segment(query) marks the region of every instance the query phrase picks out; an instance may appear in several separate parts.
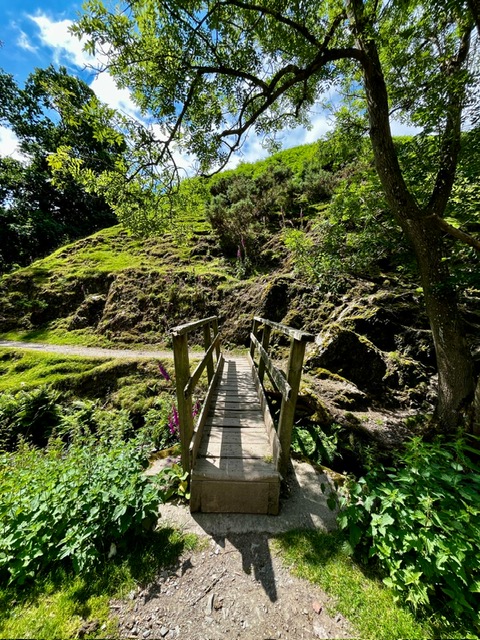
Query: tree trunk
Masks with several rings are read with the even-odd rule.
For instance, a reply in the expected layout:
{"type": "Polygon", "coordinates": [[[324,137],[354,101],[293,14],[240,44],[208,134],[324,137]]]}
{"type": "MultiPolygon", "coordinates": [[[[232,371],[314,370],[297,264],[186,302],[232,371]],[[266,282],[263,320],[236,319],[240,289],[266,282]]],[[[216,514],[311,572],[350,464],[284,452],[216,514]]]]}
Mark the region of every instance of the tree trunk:
{"type": "MultiPolygon", "coordinates": [[[[455,429],[464,415],[470,414],[473,405],[475,386],[473,359],[465,339],[456,293],[451,283],[447,266],[443,259],[443,245],[441,233],[432,216],[418,207],[404,180],[395,149],[390,129],[388,95],[376,44],[372,37],[362,0],[349,0],[347,4],[352,25],[362,57],[362,63],[372,144],[376,168],[390,208],[414,248],[425,298],[426,310],[433,336],[438,370],[438,401],[435,418],[439,431],[449,432],[455,429]]],[[[438,211],[438,215],[443,215],[443,211],[438,211]]]]}
{"type": "Polygon", "coordinates": [[[414,247],[424,294],[426,310],[432,332],[436,355],[438,374],[438,402],[435,415],[435,422],[441,431],[450,431],[456,428],[461,421],[469,422],[471,418],[471,409],[474,396],[475,384],[473,361],[466,339],[462,320],[459,310],[457,296],[446,265],[443,260],[442,239],[434,221],[424,216],[411,223],[410,239],[414,247]]]}

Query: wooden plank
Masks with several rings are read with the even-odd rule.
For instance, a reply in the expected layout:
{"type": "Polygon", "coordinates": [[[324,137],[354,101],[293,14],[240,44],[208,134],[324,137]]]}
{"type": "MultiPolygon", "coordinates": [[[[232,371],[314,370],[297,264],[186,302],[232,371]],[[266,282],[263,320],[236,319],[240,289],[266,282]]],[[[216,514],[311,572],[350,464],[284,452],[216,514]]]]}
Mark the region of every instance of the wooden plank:
{"type": "Polygon", "coordinates": [[[195,468],[192,473],[192,478],[208,479],[212,479],[224,481],[237,480],[245,481],[266,480],[264,479],[278,480],[280,476],[271,462],[261,459],[241,460],[233,458],[219,458],[198,458],[195,468]]]}
{"type": "Polygon", "coordinates": [[[200,481],[191,502],[191,510],[209,513],[236,513],[269,514],[276,515],[278,511],[279,482],[231,482],[226,485],[221,482],[213,481],[200,481]],[[196,494],[198,490],[198,498],[196,494]]]}
{"type": "Polygon", "coordinates": [[[270,379],[276,388],[282,395],[285,399],[289,397],[291,390],[290,386],[283,376],[279,369],[275,366],[268,355],[254,335],[251,333],[251,339],[259,351],[261,359],[264,360],[265,370],[269,376],[270,379]]]}
{"type": "Polygon", "coordinates": [[[209,417],[213,417],[216,416],[220,418],[239,418],[256,419],[258,415],[262,416],[260,405],[253,407],[249,407],[245,409],[222,409],[217,406],[216,405],[215,409],[211,409],[209,413],[209,417]]]}
{"type": "Polygon", "coordinates": [[[218,399],[215,405],[216,409],[219,413],[222,411],[250,411],[250,410],[254,411],[261,410],[261,406],[259,402],[243,402],[236,399],[229,400],[228,398],[224,399],[218,399]]]}
{"type": "Polygon", "coordinates": [[[180,435],[182,467],[185,471],[190,472],[190,446],[193,430],[192,403],[191,396],[185,397],[184,390],[190,375],[190,370],[187,337],[185,334],[173,334],[173,343],[175,374],[180,435]]]}
{"type": "Polygon", "coordinates": [[[193,468],[201,441],[205,424],[207,420],[214,391],[218,380],[222,373],[224,362],[223,356],[221,355],[216,368],[214,375],[210,384],[199,416],[192,436],[189,454],[191,468],[193,468]]]}
{"type": "Polygon", "coordinates": [[[203,441],[198,452],[198,458],[203,457],[249,459],[253,459],[258,458],[263,459],[270,455],[270,451],[269,444],[266,437],[263,442],[255,441],[251,442],[243,440],[241,442],[227,443],[223,441],[203,441]]]}
{"type": "Polygon", "coordinates": [[[264,422],[261,413],[258,417],[253,419],[245,418],[231,417],[225,418],[214,416],[208,419],[207,423],[214,426],[220,426],[225,428],[232,427],[257,427],[261,426],[264,427],[264,422]]]}
{"type": "Polygon", "coordinates": [[[172,336],[178,336],[183,335],[189,332],[199,328],[206,324],[213,323],[218,320],[217,316],[213,316],[200,320],[191,322],[181,325],[174,327],[170,332],[172,336]]]}
{"type": "Polygon", "coordinates": [[[303,331],[294,329],[285,325],[278,323],[256,316],[254,319],[254,323],[266,325],[289,336],[289,337],[302,342],[312,342],[316,339],[314,335],[303,331]]]}
{"type": "Polygon", "coordinates": [[[288,382],[291,386],[292,392],[289,398],[283,398],[281,407],[278,426],[278,435],[281,446],[281,452],[279,464],[279,470],[282,475],[286,474],[290,457],[290,450],[294,417],[297,398],[301,379],[306,343],[292,338],[288,366],[288,382]]]}
{"type": "Polygon", "coordinates": [[[217,388],[211,399],[219,400],[225,402],[243,402],[258,401],[258,395],[255,390],[239,394],[237,393],[228,393],[226,390],[219,392],[217,388]]]}
{"type": "Polygon", "coordinates": [[[208,442],[225,442],[226,444],[243,443],[247,438],[249,442],[268,442],[268,439],[264,429],[249,429],[247,435],[244,430],[240,428],[232,428],[227,430],[222,429],[218,432],[213,430],[204,436],[204,440],[208,440],[208,442]]]}

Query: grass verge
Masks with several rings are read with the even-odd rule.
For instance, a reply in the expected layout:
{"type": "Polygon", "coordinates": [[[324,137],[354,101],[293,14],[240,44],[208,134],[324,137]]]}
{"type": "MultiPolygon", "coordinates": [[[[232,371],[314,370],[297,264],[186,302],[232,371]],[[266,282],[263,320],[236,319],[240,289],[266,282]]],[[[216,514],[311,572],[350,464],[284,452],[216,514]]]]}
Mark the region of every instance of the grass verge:
{"type": "Polygon", "coordinates": [[[296,575],[317,584],[334,599],[335,610],[348,618],[354,627],[354,633],[361,639],[391,640],[393,638],[434,638],[434,633],[429,623],[416,620],[414,615],[395,601],[393,593],[383,585],[379,579],[363,571],[343,549],[343,536],[339,533],[328,534],[318,531],[294,530],[278,536],[276,543],[286,563],[296,575]]]}
{"type": "Polygon", "coordinates": [[[81,635],[87,638],[118,638],[116,619],[110,613],[109,601],[113,598],[122,598],[138,586],[142,586],[151,582],[162,568],[175,565],[182,552],[195,549],[198,539],[192,534],[185,535],[171,528],[162,528],[145,538],[131,543],[126,551],[100,565],[88,575],[75,575],[67,569],[60,569],[25,587],[0,587],[0,638],[72,638],[81,635]]]}

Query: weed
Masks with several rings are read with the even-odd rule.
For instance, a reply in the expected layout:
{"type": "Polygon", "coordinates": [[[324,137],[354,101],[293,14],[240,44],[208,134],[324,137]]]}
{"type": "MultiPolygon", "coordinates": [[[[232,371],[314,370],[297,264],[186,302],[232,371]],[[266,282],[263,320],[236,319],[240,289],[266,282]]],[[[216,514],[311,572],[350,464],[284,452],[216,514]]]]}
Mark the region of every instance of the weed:
{"type": "Polygon", "coordinates": [[[362,639],[389,640],[396,638],[427,638],[432,636],[429,626],[416,621],[412,613],[396,603],[393,592],[385,587],[375,575],[366,574],[359,565],[355,564],[345,549],[343,536],[338,533],[330,534],[318,531],[307,531],[298,530],[285,533],[277,538],[277,542],[285,561],[295,574],[317,584],[333,598],[332,609],[348,618],[354,626],[353,635],[362,639]]]}

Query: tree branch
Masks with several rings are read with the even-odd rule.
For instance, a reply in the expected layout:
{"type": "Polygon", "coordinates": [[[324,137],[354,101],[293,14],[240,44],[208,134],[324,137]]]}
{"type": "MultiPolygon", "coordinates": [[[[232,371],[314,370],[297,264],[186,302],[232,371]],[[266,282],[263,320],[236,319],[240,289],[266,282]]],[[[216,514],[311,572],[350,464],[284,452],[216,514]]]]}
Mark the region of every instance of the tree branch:
{"type": "Polygon", "coordinates": [[[298,32],[311,44],[320,49],[322,45],[317,39],[306,27],[291,19],[285,16],[281,13],[269,7],[262,5],[257,5],[241,1],[243,0],[226,0],[218,4],[225,6],[235,6],[235,7],[267,15],[273,17],[281,23],[286,25],[298,32]]]}
{"type": "Polygon", "coordinates": [[[472,247],[480,253],[480,241],[469,234],[453,226],[448,223],[442,218],[434,214],[431,216],[440,229],[459,240],[468,245],[472,247]]]}
{"type": "MultiPolygon", "coordinates": [[[[442,215],[448,202],[454,182],[460,147],[461,125],[461,116],[465,90],[460,91],[455,87],[451,87],[447,108],[446,122],[440,150],[440,165],[433,190],[426,211],[431,215],[435,214],[442,215]]],[[[470,36],[474,26],[469,24],[462,36],[456,57],[451,62],[446,73],[448,82],[453,76],[461,70],[467,58],[470,47],[470,36]]]]}

